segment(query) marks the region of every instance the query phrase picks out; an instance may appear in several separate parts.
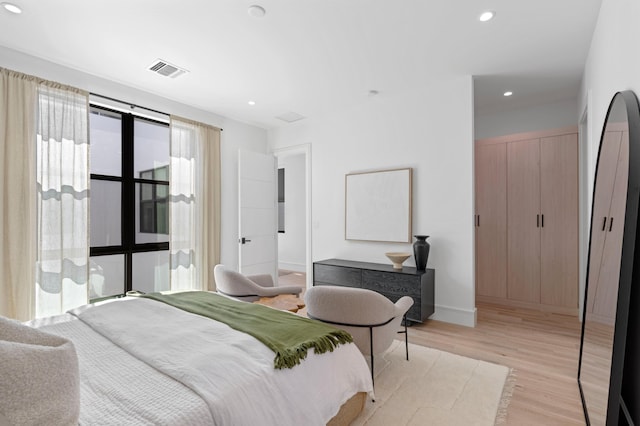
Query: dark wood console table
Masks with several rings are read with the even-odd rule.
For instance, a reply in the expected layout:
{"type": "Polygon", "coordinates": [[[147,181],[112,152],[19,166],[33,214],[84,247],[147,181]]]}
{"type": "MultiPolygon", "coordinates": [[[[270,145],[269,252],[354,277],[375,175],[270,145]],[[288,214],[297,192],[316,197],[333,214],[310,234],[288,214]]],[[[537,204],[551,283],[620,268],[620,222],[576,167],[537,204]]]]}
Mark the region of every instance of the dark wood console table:
{"type": "Polygon", "coordinates": [[[407,319],[413,322],[422,322],[434,313],[434,306],[435,294],[434,290],[435,278],[435,270],[417,271],[415,267],[404,267],[400,269],[394,269],[391,265],[335,259],[329,259],[313,263],[313,285],[334,285],[369,289],[379,292],[395,303],[400,298],[405,295],[413,298],[414,304],[407,313],[407,319]]]}

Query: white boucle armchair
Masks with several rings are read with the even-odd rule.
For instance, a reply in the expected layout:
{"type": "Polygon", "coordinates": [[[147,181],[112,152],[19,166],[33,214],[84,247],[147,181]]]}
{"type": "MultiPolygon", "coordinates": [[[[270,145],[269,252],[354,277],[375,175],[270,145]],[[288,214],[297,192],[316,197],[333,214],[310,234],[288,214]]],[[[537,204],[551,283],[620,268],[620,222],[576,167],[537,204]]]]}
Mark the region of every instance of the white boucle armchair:
{"type": "Polygon", "coordinates": [[[363,354],[370,356],[372,380],[374,373],[374,354],[379,354],[387,350],[398,333],[405,333],[405,338],[406,359],[408,360],[408,342],[406,320],[403,331],[399,331],[402,319],[413,304],[413,299],[407,296],[401,297],[395,304],[380,293],[367,289],[333,286],[316,286],[307,290],[305,297],[308,317],[332,324],[349,332],[354,337],[354,342],[363,354]]]}
{"type": "Polygon", "coordinates": [[[261,297],[272,297],[284,294],[300,295],[302,288],[297,286],[274,286],[274,282],[272,276],[268,274],[250,275],[246,276],[235,271],[227,269],[224,265],[219,264],[214,267],[214,276],[217,292],[234,299],[250,302],[257,300],[261,297]]]}

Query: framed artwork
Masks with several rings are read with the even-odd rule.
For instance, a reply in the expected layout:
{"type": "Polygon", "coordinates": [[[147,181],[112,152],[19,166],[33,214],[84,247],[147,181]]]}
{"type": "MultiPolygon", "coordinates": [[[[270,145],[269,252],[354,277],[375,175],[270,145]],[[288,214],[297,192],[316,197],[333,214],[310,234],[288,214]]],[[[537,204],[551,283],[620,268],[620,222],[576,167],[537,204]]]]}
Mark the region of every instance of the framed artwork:
{"type": "Polygon", "coordinates": [[[345,175],[345,239],[352,240],[410,243],[412,234],[412,168],[407,168],[399,169],[354,173],[345,175]]]}

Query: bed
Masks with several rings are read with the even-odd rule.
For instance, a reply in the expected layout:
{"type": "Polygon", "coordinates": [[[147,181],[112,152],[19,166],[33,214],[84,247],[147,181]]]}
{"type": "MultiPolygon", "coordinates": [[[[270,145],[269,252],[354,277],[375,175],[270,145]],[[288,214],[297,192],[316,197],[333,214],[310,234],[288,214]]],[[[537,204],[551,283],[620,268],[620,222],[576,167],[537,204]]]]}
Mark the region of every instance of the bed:
{"type": "MultiPolygon", "coordinates": [[[[105,303],[85,306],[54,317],[32,321],[26,324],[42,331],[66,338],[73,342],[78,358],[80,381],[80,424],[124,425],[129,424],[179,425],[305,425],[348,424],[361,409],[367,394],[373,390],[367,363],[353,343],[339,344],[332,350],[318,355],[310,348],[305,358],[292,368],[274,368],[274,352],[251,335],[235,330],[228,325],[151,299],[128,297],[105,303]]],[[[278,315],[295,315],[279,311],[278,315]]],[[[273,312],[270,307],[258,307],[273,312]]]]}

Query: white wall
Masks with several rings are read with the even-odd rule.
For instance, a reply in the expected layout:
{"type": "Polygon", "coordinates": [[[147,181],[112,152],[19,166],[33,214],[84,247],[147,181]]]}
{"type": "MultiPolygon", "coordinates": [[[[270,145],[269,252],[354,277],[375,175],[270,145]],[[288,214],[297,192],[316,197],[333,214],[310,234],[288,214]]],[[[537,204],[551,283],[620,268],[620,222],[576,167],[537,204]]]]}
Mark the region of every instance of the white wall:
{"type": "Polygon", "coordinates": [[[278,233],[278,260],[280,269],[292,270],[302,272],[306,272],[306,212],[305,205],[306,201],[305,194],[306,185],[305,178],[305,155],[300,154],[289,156],[278,156],[278,168],[284,168],[285,172],[285,233],[278,233]]]}
{"type": "Polygon", "coordinates": [[[224,129],[221,135],[221,151],[222,209],[221,262],[232,268],[238,268],[238,207],[237,188],[238,184],[237,155],[239,149],[267,152],[267,134],[265,130],[149,93],[73,69],[12,50],[0,46],[0,67],[6,68],[73,86],[94,93],[110,97],[216,126],[224,129]]]}
{"type": "MultiPolygon", "coordinates": [[[[436,269],[436,319],[473,326],[475,322],[473,194],[473,89],[470,75],[444,79],[406,93],[387,94],[382,90],[377,97],[365,97],[361,104],[319,119],[309,118],[269,132],[269,143],[273,149],[307,143],[312,145],[312,256],[314,261],[335,257],[354,260],[389,263],[384,253],[388,251],[411,251],[411,243],[402,244],[348,241],[344,240],[344,175],[351,172],[406,167],[413,167],[413,233],[430,235],[431,249],[428,266],[436,269]]],[[[411,257],[405,264],[415,265],[411,257]]]]}
{"type": "Polygon", "coordinates": [[[577,99],[571,99],[553,103],[522,108],[499,112],[487,113],[479,113],[475,115],[474,123],[475,127],[475,139],[481,139],[506,135],[517,133],[528,132],[573,126],[578,125],[577,99]]]}
{"type": "Polygon", "coordinates": [[[616,92],[626,90],[632,90],[640,97],[640,55],[638,55],[638,42],[640,38],[640,3],[636,0],[602,0],[601,8],[585,67],[579,98],[578,113],[582,112],[589,102],[590,147],[589,160],[591,167],[589,177],[593,180],[598,147],[603,124],[610,101],[616,92]]]}
{"type": "MultiPolygon", "coordinates": [[[[585,66],[582,83],[579,95],[577,113],[581,114],[586,108],[588,112],[587,135],[588,139],[586,159],[588,165],[587,176],[587,191],[591,199],[600,138],[609,103],[617,91],[632,90],[640,97],[640,57],[637,53],[640,36],[640,3],[636,0],[602,0],[601,8],[585,66]]],[[[585,283],[583,279],[580,283],[581,307],[585,283]]],[[[583,213],[590,219],[591,201],[589,201],[588,211],[583,213]]]]}

